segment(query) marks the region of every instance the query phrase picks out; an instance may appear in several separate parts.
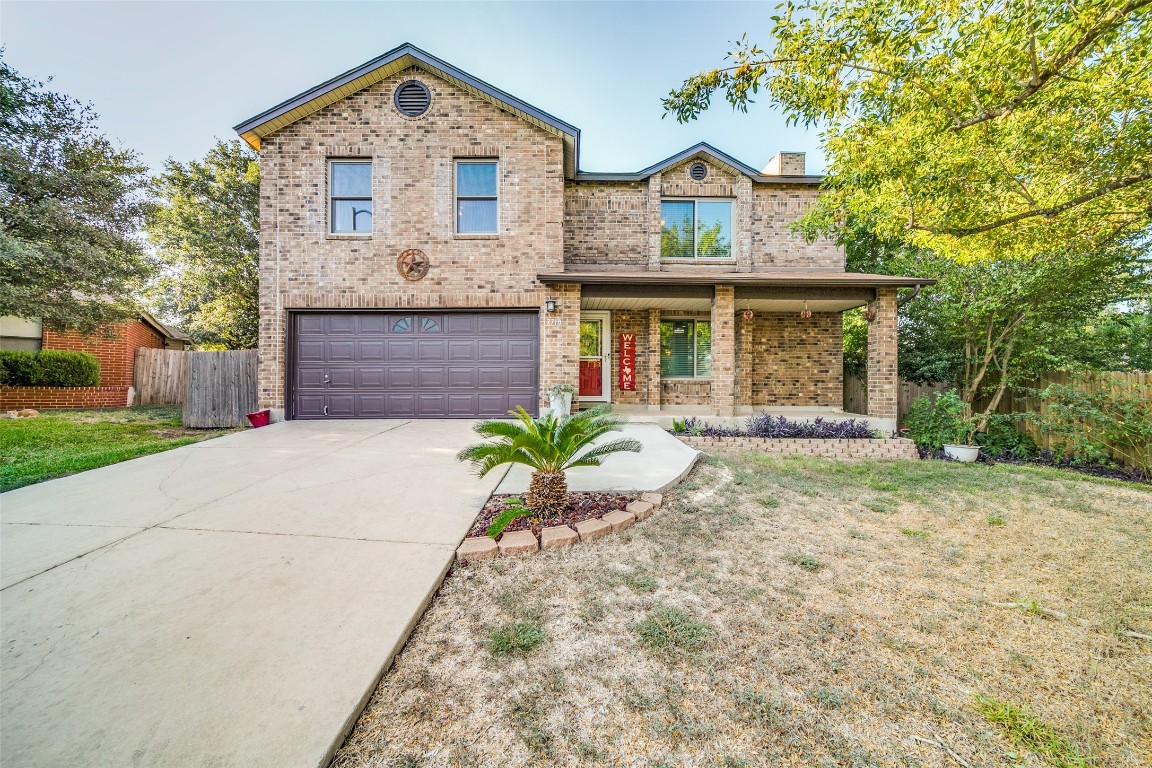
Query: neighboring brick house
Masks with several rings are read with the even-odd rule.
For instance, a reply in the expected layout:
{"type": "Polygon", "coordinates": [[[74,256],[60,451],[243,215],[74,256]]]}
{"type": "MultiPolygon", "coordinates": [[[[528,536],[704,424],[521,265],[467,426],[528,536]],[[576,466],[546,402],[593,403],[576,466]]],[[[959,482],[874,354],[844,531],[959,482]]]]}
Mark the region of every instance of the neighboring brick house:
{"type": "Polygon", "coordinates": [[[843,252],[828,239],[808,244],[787,229],[817,198],[822,177],[805,175],[803,153],[780,153],[760,172],[703,143],[636,173],[588,173],[578,169],[579,130],[410,45],[404,45],[246,121],[235,129],[261,156],[260,401],[292,418],[443,417],[501,416],[517,404],[537,414],[555,383],[577,385],[580,403],[612,402],[622,410],[688,411],[731,416],[762,406],[837,409],[842,405],[842,311],[869,307],[869,415],[895,424],[897,288],[930,284],[926,279],[845,273],[843,252]]]}
{"type": "Polygon", "coordinates": [[[142,348],[167,349],[184,349],[191,345],[192,339],[183,332],[167,327],[145,311],[138,318],[113,325],[107,332],[88,335],[50,330],[37,320],[23,320],[13,317],[0,317],[0,349],[49,350],[66,350],[90,353],[100,362],[100,383],[95,387],[8,387],[0,395],[2,408],[32,407],[41,408],[119,407],[131,404],[136,349],[142,348]]]}

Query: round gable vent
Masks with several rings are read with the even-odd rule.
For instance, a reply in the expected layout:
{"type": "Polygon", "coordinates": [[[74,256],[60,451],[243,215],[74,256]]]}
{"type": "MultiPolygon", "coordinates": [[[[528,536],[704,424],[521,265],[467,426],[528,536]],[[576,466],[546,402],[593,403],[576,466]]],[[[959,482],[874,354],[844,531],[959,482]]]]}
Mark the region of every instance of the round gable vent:
{"type": "Polygon", "coordinates": [[[708,171],[707,166],[699,162],[691,164],[689,171],[691,178],[696,181],[701,181],[706,178],[708,171]]]}
{"type": "Polygon", "coordinates": [[[414,118],[422,116],[430,107],[431,95],[427,87],[419,81],[412,80],[401,84],[395,91],[394,99],[397,110],[406,117],[414,118]]]}

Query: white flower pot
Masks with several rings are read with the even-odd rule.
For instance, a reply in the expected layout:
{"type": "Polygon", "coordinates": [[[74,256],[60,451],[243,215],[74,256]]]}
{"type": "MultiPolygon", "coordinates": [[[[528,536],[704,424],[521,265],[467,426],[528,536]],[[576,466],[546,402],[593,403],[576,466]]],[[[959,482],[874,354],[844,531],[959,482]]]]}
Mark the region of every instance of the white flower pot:
{"type": "Polygon", "coordinates": [[[572,393],[563,393],[559,395],[550,395],[550,406],[552,414],[558,418],[567,418],[571,413],[571,409],[572,393]]]}
{"type": "Polygon", "coordinates": [[[945,444],[943,448],[945,455],[954,460],[962,462],[975,462],[979,454],[979,446],[975,445],[949,445],[945,444]]]}

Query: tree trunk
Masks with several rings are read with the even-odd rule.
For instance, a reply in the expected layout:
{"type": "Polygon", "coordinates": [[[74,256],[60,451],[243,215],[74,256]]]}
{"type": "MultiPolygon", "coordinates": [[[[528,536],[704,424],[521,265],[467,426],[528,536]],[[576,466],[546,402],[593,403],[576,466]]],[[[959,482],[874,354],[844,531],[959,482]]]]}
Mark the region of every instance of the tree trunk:
{"type": "Polygon", "coordinates": [[[535,515],[543,519],[558,517],[563,513],[567,506],[568,500],[568,491],[565,473],[546,473],[537,471],[532,474],[528,492],[525,496],[526,503],[535,515]]]}

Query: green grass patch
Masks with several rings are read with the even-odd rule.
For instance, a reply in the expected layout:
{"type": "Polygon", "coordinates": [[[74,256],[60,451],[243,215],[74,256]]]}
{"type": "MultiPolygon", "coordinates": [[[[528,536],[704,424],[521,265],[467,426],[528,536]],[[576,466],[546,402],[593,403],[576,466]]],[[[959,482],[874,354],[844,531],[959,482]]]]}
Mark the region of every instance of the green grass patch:
{"type": "Polygon", "coordinates": [[[989,526],[1002,526],[1006,525],[1006,521],[1002,514],[996,513],[989,513],[986,519],[989,526]]]}
{"type": "Polygon", "coordinates": [[[236,430],[186,430],[182,427],[180,406],[138,406],[129,408],[56,411],[46,411],[38,418],[0,420],[0,492],[28,485],[167,450],[231,432],[236,430]]]}
{"type": "Polygon", "coordinates": [[[1018,707],[1010,703],[999,701],[992,697],[976,695],[976,709],[986,720],[995,725],[1010,741],[1035,753],[1051,765],[1060,768],[1085,768],[1094,762],[1093,758],[1082,753],[1077,746],[1057,733],[1053,728],[1042,721],[1026,708],[1018,707]]]}
{"type": "Polygon", "coordinates": [[[785,556],[785,559],[790,563],[810,572],[815,572],[821,570],[824,566],[823,562],[812,556],[793,553],[785,556]]]}
{"type": "Polygon", "coordinates": [[[545,638],[544,631],[534,624],[523,622],[513,622],[495,628],[490,632],[487,643],[488,649],[493,656],[498,658],[513,655],[526,655],[544,643],[545,638]]]}
{"type": "Polygon", "coordinates": [[[918,541],[926,541],[929,535],[927,531],[910,528],[901,528],[900,531],[902,534],[918,541]]]}
{"type": "Polygon", "coordinates": [[[714,630],[705,623],[693,620],[683,611],[675,608],[663,607],[651,610],[645,618],[632,627],[640,639],[641,645],[652,650],[672,650],[693,651],[701,649],[714,634],[714,630]]]}

